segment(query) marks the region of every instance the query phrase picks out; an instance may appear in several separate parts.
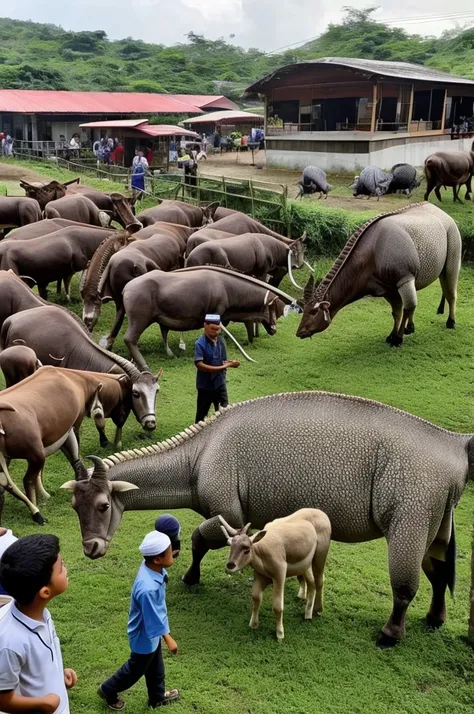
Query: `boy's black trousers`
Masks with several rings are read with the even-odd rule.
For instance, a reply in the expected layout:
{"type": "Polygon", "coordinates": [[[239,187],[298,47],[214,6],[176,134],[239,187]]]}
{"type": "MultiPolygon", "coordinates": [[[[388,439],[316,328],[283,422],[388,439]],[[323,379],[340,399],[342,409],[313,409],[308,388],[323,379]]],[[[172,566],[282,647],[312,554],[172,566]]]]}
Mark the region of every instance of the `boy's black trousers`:
{"type": "Polygon", "coordinates": [[[117,700],[119,693],[129,689],[144,675],[148,693],[149,704],[155,705],[164,699],[165,691],[165,669],[162,654],[161,637],[157,648],[153,653],[147,654],[140,654],[131,652],[130,657],[125,664],[116,671],[114,675],[100,686],[105,696],[107,701],[113,702],[117,700]]]}

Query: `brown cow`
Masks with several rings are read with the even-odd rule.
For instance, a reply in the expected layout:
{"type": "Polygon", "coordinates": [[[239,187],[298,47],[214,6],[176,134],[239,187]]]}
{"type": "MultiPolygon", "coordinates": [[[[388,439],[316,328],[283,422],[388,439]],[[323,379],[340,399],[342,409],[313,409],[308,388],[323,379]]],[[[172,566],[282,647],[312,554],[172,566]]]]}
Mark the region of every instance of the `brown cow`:
{"type": "MultiPolygon", "coordinates": [[[[43,210],[48,203],[67,196],[81,195],[86,197],[92,201],[98,208],[107,212],[114,212],[114,203],[110,195],[86,185],[79,184],[79,179],[72,181],[63,184],[55,180],[51,181],[47,184],[29,183],[25,181],[20,181],[20,185],[25,191],[26,195],[37,200],[43,210]]],[[[128,198],[123,197],[132,209],[136,201],[136,197],[128,198]]]]}
{"type": "Polygon", "coordinates": [[[4,374],[6,386],[8,388],[16,384],[32,374],[40,367],[42,366],[41,362],[37,359],[35,352],[27,346],[19,344],[11,347],[0,353],[0,368],[4,374]]]}
{"type": "Polygon", "coordinates": [[[239,212],[235,212],[214,222],[208,226],[209,229],[231,233],[235,235],[240,235],[246,233],[259,233],[269,235],[287,244],[291,244],[292,240],[268,228],[258,221],[243,213],[239,212]]]}
{"type": "Polygon", "coordinates": [[[437,199],[441,202],[440,186],[450,186],[453,190],[453,202],[462,202],[459,198],[459,190],[462,185],[466,185],[466,192],[465,199],[470,201],[472,190],[471,182],[474,169],[474,141],[470,151],[448,152],[436,152],[427,157],[424,167],[427,184],[424,200],[427,201],[432,190],[434,189],[437,199]]]}
{"type": "Polygon", "coordinates": [[[74,429],[78,429],[84,417],[97,402],[97,394],[110,392],[115,394],[118,401],[122,398],[121,377],[117,375],[108,375],[89,372],[73,371],[56,367],[42,367],[31,376],[0,394],[0,460],[2,485],[13,495],[26,503],[35,522],[42,524],[44,520],[37,506],[37,497],[46,496],[41,483],[40,475],[47,457],[61,449],[73,467],[76,475],[84,476],[85,469],[79,459],[79,451],[74,429]],[[16,487],[8,471],[8,462],[12,459],[24,459],[29,464],[23,480],[26,496],[16,487]]]}
{"type": "Polygon", "coordinates": [[[106,228],[78,222],[61,218],[54,218],[52,219],[43,219],[39,221],[16,229],[9,233],[7,240],[28,240],[50,234],[58,231],[64,228],[72,226],[76,228],[80,226],[84,229],[97,231],[102,230],[104,238],[115,230],[113,227],[106,228]]]}
{"type": "Polygon", "coordinates": [[[6,197],[0,196],[0,230],[3,230],[4,236],[12,228],[26,225],[41,220],[41,210],[37,201],[33,199],[24,197],[6,197]]]}

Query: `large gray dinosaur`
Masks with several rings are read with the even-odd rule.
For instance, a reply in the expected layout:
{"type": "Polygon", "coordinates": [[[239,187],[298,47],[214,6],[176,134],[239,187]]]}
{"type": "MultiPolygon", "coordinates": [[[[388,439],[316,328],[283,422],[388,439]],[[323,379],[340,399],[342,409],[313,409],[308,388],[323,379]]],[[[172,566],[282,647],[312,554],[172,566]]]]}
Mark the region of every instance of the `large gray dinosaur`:
{"type": "Polygon", "coordinates": [[[453,511],[463,491],[469,472],[473,473],[474,435],[452,433],[400,410],[368,399],[321,392],[302,392],[269,396],[234,405],[162,443],[113,455],[103,461],[93,456],[95,467],[90,477],[62,485],[73,491],[73,506],[79,516],[84,554],[92,559],[104,556],[124,510],[192,508],[206,519],[192,535],[193,561],[183,580],[190,585],[200,580],[200,562],[208,550],[225,546],[218,514],[237,529],[249,521],[255,529],[304,507],[321,508],[331,519],[333,539],[346,542],[361,542],[384,537],[388,540],[389,566],[394,608],[378,639],[381,646],[391,646],[404,636],[405,613],[418,588],[421,567],[432,584],[433,594],[427,620],[435,628],[445,621],[445,589],[454,586],[455,561],[453,511]]]}

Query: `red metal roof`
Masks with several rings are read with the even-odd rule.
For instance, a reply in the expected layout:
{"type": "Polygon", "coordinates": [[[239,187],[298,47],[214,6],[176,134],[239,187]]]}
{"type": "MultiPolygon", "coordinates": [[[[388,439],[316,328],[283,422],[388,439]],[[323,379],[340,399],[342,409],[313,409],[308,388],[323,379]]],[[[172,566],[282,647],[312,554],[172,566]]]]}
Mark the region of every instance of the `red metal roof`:
{"type": "Polygon", "coordinates": [[[200,138],[199,134],[188,129],[173,125],[149,125],[147,119],[125,120],[118,119],[113,120],[90,122],[80,124],[80,128],[102,128],[131,129],[150,136],[191,136],[194,138],[200,138]]]}
{"type": "Polygon", "coordinates": [[[2,89],[0,93],[0,112],[62,114],[136,114],[140,115],[157,113],[188,114],[202,114],[201,109],[188,100],[179,100],[171,95],[140,93],[79,92],[72,91],[27,90],[2,89]]]}
{"type": "Polygon", "coordinates": [[[179,100],[185,102],[189,102],[202,109],[229,110],[238,110],[239,106],[234,102],[222,95],[217,96],[203,95],[188,95],[177,94],[173,95],[169,95],[179,100]]]}

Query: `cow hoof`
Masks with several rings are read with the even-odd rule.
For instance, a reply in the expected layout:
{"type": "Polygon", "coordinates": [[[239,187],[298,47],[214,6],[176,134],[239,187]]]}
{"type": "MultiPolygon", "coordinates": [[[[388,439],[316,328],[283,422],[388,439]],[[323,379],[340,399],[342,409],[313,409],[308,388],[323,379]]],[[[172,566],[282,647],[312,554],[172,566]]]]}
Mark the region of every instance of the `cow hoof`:
{"type": "Polygon", "coordinates": [[[191,586],[199,584],[200,580],[200,576],[188,571],[181,578],[183,583],[188,586],[191,586]]]}
{"type": "Polygon", "coordinates": [[[40,512],[38,512],[32,515],[32,517],[33,521],[39,525],[45,525],[46,522],[47,524],[47,520],[42,516],[40,512]]]}
{"type": "Polygon", "coordinates": [[[409,334],[413,334],[415,332],[415,328],[414,323],[411,323],[407,325],[407,326],[404,330],[404,334],[409,335],[409,334]]]}
{"type": "Polygon", "coordinates": [[[442,627],[445,623],[444,619],[436,618],[429,614],[427,614],[425,621],[426,627],[431,630],[436,630],[442,627]]]}
{"type": "Polygon", "coordinates": [[[446,324],[446,328],[449,329],[455,329],[455,320],[451,318],[448,318],[446,324]]]}
{"type": "Polygon", "coordinates": [[[392,347],[399,347],[402,345],[403,341],[403,337],[399,337],[398,335],[390,334],[386,339],[387,344],[388,344],[392,347]]]}
{"type": "Polygon", "coordinates": [[[398,644],[399,640],[392,636],[388,635],[382,631],[381,631],[378,636],[376,643],[377,647],[381,649],[387,649],[393,647],[398,644]]]}

